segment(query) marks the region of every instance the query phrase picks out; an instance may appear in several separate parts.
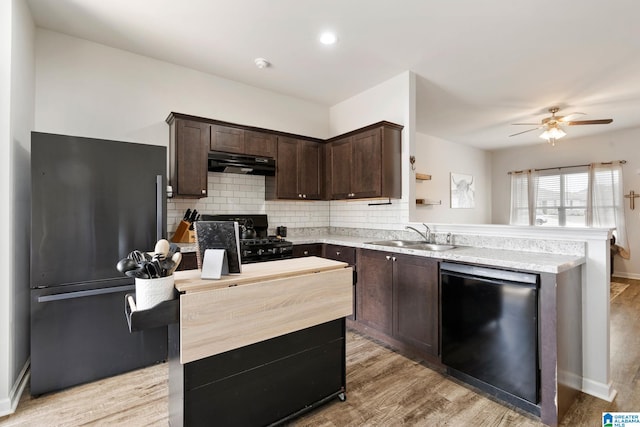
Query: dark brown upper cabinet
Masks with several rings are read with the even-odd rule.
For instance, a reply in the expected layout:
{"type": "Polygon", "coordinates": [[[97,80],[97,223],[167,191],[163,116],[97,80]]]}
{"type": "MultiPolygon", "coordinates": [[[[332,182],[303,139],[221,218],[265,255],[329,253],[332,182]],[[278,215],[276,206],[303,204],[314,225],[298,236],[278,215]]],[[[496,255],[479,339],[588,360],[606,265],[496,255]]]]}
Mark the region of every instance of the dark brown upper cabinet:
{"type": "Polygon", "coordinates": [[[211,125],[211,134],[210,151],[218,151],[241,154],[244,154],[245,145],[244,138],[245,130],[232,127],[216,125],[211,125]]]}
{"type": "Polygon", "coordinates": [[[193,198],[207,197],[208,152],[210,137],[210,125],[197,121],[180,119],[171,115],[166,119],[170,126],[169,169],[169,183],[173,188],[174,196],[193,198]]]}
{"type": "Polygon", "coordinates": [[[266,191],[265,198],[269,200],[283,199],[306,200],[334,200],[380,198],[401,198],[401,133],[403,126],[384,121],[323,141],[308,137],[172,112],[166,120],[171,127],[170,170],[170,181],[176,196],[189,197],[205,197],[207,193],[207,152],[215,151],[275,158],[277,162],[276,177],[266,177],[265,185],[266,191]]]}
{"type": "Polygon", "coordinates": [[[270,200],[279,199],[312,200],[322,200],[322,163],[323,159],[322,152],[322,145],[318,142],[280,136],[277,139],[277,168],[275,177],[266,177],[266,198],[270,200]]]}
{"type": "Polygon", "coordinates": [[[329,189],[328,198],[336,200],[345,199],[380,198],[401,198],[401,133],[402,127],[388,122],[382,122],[335,138],[330,140],[327,152],[327,174],[331,177],[327,180],[329,189]]]}
{"type": "Polygon", "coordinates": [[[265,132],[253,131],[232,127],[220,125],[211,125],[211,137],[210,150],[241,154],[252,155],[262,157],[276,157],[276,135],[265,132]]]}
{"type": "Polygon", "coordinates": [[[277,138],[276,135],[264,132],[250,131],[245,131],[245,154],[263,157],[268,157],[277,158],[276,142],[277,138]]]}

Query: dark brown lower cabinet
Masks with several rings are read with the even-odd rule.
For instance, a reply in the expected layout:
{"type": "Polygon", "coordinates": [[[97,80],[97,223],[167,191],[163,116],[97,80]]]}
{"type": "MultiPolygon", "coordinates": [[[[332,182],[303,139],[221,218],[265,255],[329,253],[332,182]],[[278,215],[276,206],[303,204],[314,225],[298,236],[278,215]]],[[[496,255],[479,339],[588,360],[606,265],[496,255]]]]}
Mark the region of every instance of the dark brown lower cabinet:
{"type": "Polygon", "coordinates": [[[438,276],[438,261],[429,258],[405,255],[394,255],[393,318],[393,336],[398,339],[424,352],[434,355],[438,354],[439,337],[438,332],[439,313],[438,276]]]}
{"type": "Polygon", "coordinates": [[[389,252],[361,249],[358,256],[358,285],[357,302],[358,322],[384,334],[396,341],[404,344],[420,353],[437,356],[439,352],[439,339],[438,330],[439,314],[438,277],[438,261],[430,258],[406,255],[389,252]]]}
{"type": "Polygon", "coordinates": [[[359,280],[357,296],[357,306],[358,322],[388,335],[392,335],[393,307],[393,264],[390,257],[394,254],[380,251],[361,249],[357,260],[359,280]]]}

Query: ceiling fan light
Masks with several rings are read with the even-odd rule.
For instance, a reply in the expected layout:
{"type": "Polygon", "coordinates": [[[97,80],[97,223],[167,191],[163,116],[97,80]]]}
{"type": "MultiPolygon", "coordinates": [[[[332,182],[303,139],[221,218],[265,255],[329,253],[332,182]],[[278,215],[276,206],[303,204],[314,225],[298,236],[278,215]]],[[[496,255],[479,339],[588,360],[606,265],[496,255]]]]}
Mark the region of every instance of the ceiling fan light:
{"type": "Polygon", "coordinates": [[[551,126],[543,132],[540,136],[540,138],[544,139],[551,143],[554,145],[556,139],[559,139],[567,135],[566,134],[562,129],[561,129],[557,126],[551,126]]]}
{"type": "Polygon", "coordinates": [[[559,139],[565,136],[566,134],[563,130],[556,126],[553,126],[549,131],[551,137],[555,139],[559,139]]]}

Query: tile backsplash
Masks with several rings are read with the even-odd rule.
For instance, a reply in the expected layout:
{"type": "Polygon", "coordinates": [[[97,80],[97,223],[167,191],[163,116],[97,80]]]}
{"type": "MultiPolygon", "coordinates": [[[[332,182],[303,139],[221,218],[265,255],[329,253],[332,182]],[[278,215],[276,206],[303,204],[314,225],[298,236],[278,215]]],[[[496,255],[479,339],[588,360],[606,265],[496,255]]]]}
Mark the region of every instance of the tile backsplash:
{"type": "Polygon", "coordinates": [[[338,227],[388,229],[395,229],[408,222],[408,207],[406,202],[399,200],[392,200],[392,205],[369,206],[370,201],[265,201],[265,177],[259,176],[226,173],[208,172],[208,194],[206,198],[192,199],[176,197],[168,199],[167,208],[167,227],[169,237],[173,234],[187,209],[197,209],[199,213],[210,214],[268,214],[270,233],[274,232],[276,226],[283,225],[292,229],[299,228],[338,227]]]}

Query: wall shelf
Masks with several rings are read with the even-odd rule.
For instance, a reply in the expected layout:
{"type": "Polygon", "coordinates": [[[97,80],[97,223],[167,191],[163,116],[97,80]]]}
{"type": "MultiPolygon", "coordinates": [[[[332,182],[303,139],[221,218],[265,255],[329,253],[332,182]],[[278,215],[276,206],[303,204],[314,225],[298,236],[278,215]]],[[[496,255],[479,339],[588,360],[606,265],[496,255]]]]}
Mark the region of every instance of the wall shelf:
{"type": "Polygon", "coordinates": [[[419,206],[423,206],[440,205],[442,204],[442,200],[436,201],[424,199],[416,199],[416,205],[419,206]]]}
{"type": "Polygon", "coordinates": [[[416,173],[416,180],[422,181],[425,180],[431,180],[431,175],[428,174],[416,173]]]}

